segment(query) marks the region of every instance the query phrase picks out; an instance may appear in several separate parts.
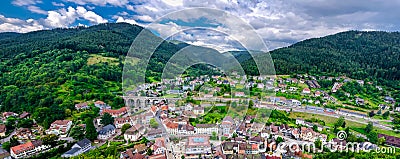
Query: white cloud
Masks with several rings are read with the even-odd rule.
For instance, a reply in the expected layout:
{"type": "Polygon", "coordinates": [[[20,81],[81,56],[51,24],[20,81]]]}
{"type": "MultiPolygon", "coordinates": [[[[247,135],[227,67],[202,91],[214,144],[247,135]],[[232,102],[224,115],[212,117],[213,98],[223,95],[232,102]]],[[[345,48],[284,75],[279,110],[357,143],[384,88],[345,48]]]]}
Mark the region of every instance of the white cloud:
{"type": "Polygon", "coordinates": [[[0,15],[0,32],[17,32],[24,33],[37,30],[45,29],[46,28],[42,25],[38,23],[38,21],[32,19],[24,20],[19,19],[15,18],[8,18],[2,15],[0,15]]]}
{"type": "Polygon", "coordinates": [[[62,3],[52,2],[52,5],[55,6],[59,7],[63,7],[66,6],[62,3]]]}
{"type": "Polygon", "coordinates": [[[166,4],[174,7],[183,6],[183,0],[161,0],[166,4]]]}
{"type": "Polygon", "coordinates": [[[105,18],[104,20],[103,18],[92,11],[87,11],[84,7],[78,6],[76,9],[78,15],[84,19],[85,19],[89,21],[93,24],[105,23],[108,22],[105,18]]]}
{"type": "Polygon", "coordinates": [[[47,11],[43,10],[40,8],[36,6],[31,5],[33,6],[28,6],[27,9],[32,12],[35,13],[42,14],[46,15],[47,13],[47,11]]]}
{"type": "MultiPolygon", "coordinates": [[[[354,0],[350,0],[343,3],[339,1],[319,0],[310,0],[302,1],[296,0],[292,1],[270,0],[260,1],[238,0],[212,0],[196,1],[163,0],[159,1],[142,1],[137,5],[132,6],[128,8],[140,16],[134,16],[134,20],[140,20],[144,14],[149,20],[153,21],[171,12],[194,7],[203,7],[219,9],[223,10],[240,18],[245,22],[251,24],[254,29],[264,40],[270,49],[285,46],[298,41],[310,38],[324,36],[348,30],[398,30],[400,25],[398,22],[400,11],[396,8],[400,7],[400,1],[396,2],[391,1],[376,3],[375,0],[368,0],[362,4],[354,0]]],[[[239,29],[243,26],[234,26],[236,21],[225,21],[230,28],[232,36],[237,40],[245,40],[249,41],[257,39],[252,37],[244,37],[246,31],[239,29]]],[[[175,17],[175,19],[191,23],[191,18],[205,16],[198,13],[189,13],[175,17]]],[[[208,19],[214,19],[223,20],[222,16],[208,17],[208,19]]],[[[170,29],[175,30],[177,26],[170,25],[170,29]]],[[[220,25],[220,31],[228,27],[220,25]]],[[[160,25],[155,25],[159,29],[166,26],[160,25]]],[[[167,29],[160,29],[169,32],[171,32],[167,29]]],[[[179,24],[181,29],[184,24],[179,24]]],[[[217,45],[224,45],[222,43],[217,45]]]]}
{"type": "Polygon", "coordinates": [[[12,3],[13,5],[20,6],[24,6],[33,5],[38,3],[42,3],[42,1],[38,0],[13,0],[12,3]]]}
{"type": "Polygon", "coordinates": [[[46,25],[50,27],[50,28],[61,27],[68,27],[72,24],[79,18],[81,18],[87,20],[92,24],[106,23],[108,21],[92,11],[87,11],[84,7],[80,6],[79,5],[76,9],[72,7],[68,7],[68,9],[67,10],[63,8],[57,11],[48,11],[48,15],[46,19],[44,20],[46,25]]]}
{"type": "Polygon", "coordinates": [[[75,3],[81,5],[93,4],[94,5],[103,6],[110,5],[115,6],[122,7],[128,4],[130,2],[127,0],[63,0],[65,1],[75,3]]]}
{"type": "Polygon", "coordinates": [[[123,22],[131,24],[138,24],[135,20],[131,19],[125,19],[122,17],[118,17],[116,21],[116,23],[122,23],[123,22]]]}

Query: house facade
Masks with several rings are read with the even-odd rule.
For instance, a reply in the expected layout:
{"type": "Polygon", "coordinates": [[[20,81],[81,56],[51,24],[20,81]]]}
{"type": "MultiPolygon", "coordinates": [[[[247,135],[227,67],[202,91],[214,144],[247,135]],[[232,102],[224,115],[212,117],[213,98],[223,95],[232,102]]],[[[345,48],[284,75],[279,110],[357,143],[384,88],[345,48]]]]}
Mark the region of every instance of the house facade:
{"type": "Polygon", "coordinates": [[[69,151],[65,152],[61,157],[66,157],[64,158],[77,156],[88,151],[92,148],[90,140],[89,140],[85,138],[85,139],[82,140],[74,144],[69,151]]]}
{"type": "Polygon", "coordinates": [[[72,125],[72,121],[68,120],[57,120],[53,122],[48,130],[46,130],[47,135],[48,134],[51,134],[60,135],[60,137],[66,137],[67,133],[70,129],[72,125]]]}
{"type": "Polygon", "coordinates": [[[12,157],[17,159],[22,158],[26,158],[39,153],[45,150],[50,148],[50,145],[43,145],[42,141],[38,140],[37,141],[33,141],[18,145],[18,146],[11,147],[10,152],[10,153],[12,157]]]}
{"type": "Polygon", "coordinates": [[[98,139],[101,140],[106,140],[108,139],[115,134],[115,127],[113,125],[109,124],[109,125],[103,127],[98,133],[98,139]]]}

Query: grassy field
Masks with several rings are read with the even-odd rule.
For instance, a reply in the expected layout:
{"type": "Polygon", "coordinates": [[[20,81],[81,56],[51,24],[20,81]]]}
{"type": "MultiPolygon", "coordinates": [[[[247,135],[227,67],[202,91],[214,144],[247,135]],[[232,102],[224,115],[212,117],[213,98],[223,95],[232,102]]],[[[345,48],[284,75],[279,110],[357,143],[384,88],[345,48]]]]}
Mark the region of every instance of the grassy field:
{"type": "MultiPolygon", "coordinates": [[[[289,116],[291,118],[300,118],[307,119],[316,118],[325,121],[326,125],[326,126],[333,127],[334,123],[338,120],[338,118],[326,116],[315,114],[306,113],[302,112],[291,112],[289,116]]],[[[366,134],[364,130],[364,128],[367,126],[364,124],[347,120],[346,121],[346,126],[355,131],[362,134],[366,134]]],[[[393,131],[380,129],[376,127],[374,128],[379,131],[377,132],[380,133],[398,137],[400,137],[400,134],[393,131]]]]}
{"type": "Polygon", "coordinates": [[[127,57],[129,56],[126,57],[124,62],[126,63],[124,64],[129,63],[132,65],[136,65],[140,60],[139,58],[133,57],[127,57]]]}
{"type": "Polygon", "coordinates": [[[96,54],[91,54],[89,58],[88,57],[87,65],[93,65],[99,63],[103,63],[107,62],[111,65],[118,65],[119,63],[119,59],[111,57],[106,57],[96,54]]]}

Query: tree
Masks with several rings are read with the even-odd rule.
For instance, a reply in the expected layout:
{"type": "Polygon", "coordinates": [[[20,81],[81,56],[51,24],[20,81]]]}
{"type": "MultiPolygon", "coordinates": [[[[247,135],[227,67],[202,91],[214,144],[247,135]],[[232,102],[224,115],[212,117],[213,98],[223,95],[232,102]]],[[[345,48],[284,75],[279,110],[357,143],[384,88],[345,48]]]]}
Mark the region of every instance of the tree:
{"type": "Polygon", "coordinates": [[[15,135],[11,137],[10,140],[10,147],[16,146],[20,144],[16,136],[15,135]]]}
{"type": "Polygon", "coordinates": [[[384,120],[385,119],[389,119],[388,118],[390,114],[389,110],[388,112],[387,110],[383,115],[384,120]]]}
{"type": "Polygon", "coordinates": [[[90,140],[92,141],[96,139],[97,137],[97,132],[95,127],[93,123],[93,120],[90,118],[86,118],[85,121],[86,126],[86,130],[85,137],[90,140]]]}
{"type": "Polygon", "coordinates": [[[157,121],[153,118],[151,119],[150,120],[150,126],[154,128],[157,128],[159,125],[157,121]]]}
{"type": "Polygon", "coordinates": [[[373,117],[375,114],[373,110],[369,112],[369,117],[373,117]]]}
{"type": "Polygon", "coordinates": [[[232,135],[232,139],[233,138],[239,137],[238,136],[235,131],[232,135]]]}
{"type": "Polygon", "coordinates": [[[111,124],[113,125],[114,121],[114,117],[113,117],[108,113],[104,113],[102,117],[101,118],[101,122],[100,123],[105,126],[111,124]]]}
{"type": "Polygon", "coordinates": [[[313,125],[312,129],[317,132],[318,132],[318,126],[317,125],[313,125]]]}
{"type": "Polygon", "coordinates": [[[368,122],[367,126],[365,127],[365,131],[366,133],[370,133],[373,129],[373,123],[372,122],[368,122]]]}
{"type": "Polygon", "coordinates": [[[11,145],[11,144],[8,140],[7,142],[5,142],[2,144],[2,148],[8,151],[10,151],[11,145]]]}
{"type": "Polygon", "coordinates": [[[322,140],[321,142],[320,138],[316,138],[318,139],[314,142],[316,148],[322,148],[322,140]]]}
{"type": "Polygon", "coordinates": [[[218,140],[217,133],[216,132],[212,132],[211,140],[218,140]]]}
{"type": "Polygon", "coordinates": [[[149,148],[149,150],[148,148],[146,154],[149,156],[153,155],[153,150],[149,148]]]}
{"type": "Polygon", "coordinates": [[[70,134],[71,137],[76,140],[80,140],[84,139],[85,136],[84,131],[85,131],[83,127],[79,126],[76,126],[72,128],[70,134]]]}
{"type": "Polygon", "coordinates": [[[347,127],[345,129],[346,134],[350,134],[350,129],[351,128],[347,127]]]}
{"type": "Polygon", "coordinates": [[[52,147],[57,145],[57,141],[59,137],[57,135],[53,134],[49,134],[44,136],[40,139],[42,140],[44,145],[51,145],[52,147]]]}
{"type": "Polygon", "coordinates": [[[340,116],[339,118],[334,125],[334,132],[338,132],[337,131],[338,128],[343,126],[345,122],[345,120],[343,116],[340,116]]]}
{"type": "Polygon", "coordinates": [[[254,104],[253,100],[250,99],[248,104],[249,108],[251,108],[255,105],[254,104]]]}
{"type": "Polygon", "coordinates": [[[22,127],[23,128],[31,128],[33,124],[33,120],[29,119],[22,119],[18,122],[17,127],[20,128],[22,127]]]}
{"type": "Polygon", "coordinates": [[[232,107],[235,108],[237,107],[237,105],[236,101],[233,101],[231,104],[232,107]]]}
{"type": "Polygon", "coordinates": [[[127,130],[132,126],[129,124],[124,124],[121,129],[121,133],[124,134],[126,131],[127,130]]]}
{"type": "Polygon", "coordinates": [[[378,142],[378,135],[376,131],[372,131],[368,133],[367,136],[368,140],[372,143],[377,144],[378,142]]]}
{"type": "Polygon", "coordinates": [[[382,114],[382,110],[380,108],[377,112],[378,115],[382,114]]]}
{"type": "Polygon", "coordinates": [[[276,144],[278,144],[284,141],[282,137],[278,136],[276,140],[276,144]]]}
{"type": "Polygon", "coordinates": [[[384,145],[384,144],[386,141],[387,140],[383,137],[382,137],[378,139],[378,145],[384,145]]]}

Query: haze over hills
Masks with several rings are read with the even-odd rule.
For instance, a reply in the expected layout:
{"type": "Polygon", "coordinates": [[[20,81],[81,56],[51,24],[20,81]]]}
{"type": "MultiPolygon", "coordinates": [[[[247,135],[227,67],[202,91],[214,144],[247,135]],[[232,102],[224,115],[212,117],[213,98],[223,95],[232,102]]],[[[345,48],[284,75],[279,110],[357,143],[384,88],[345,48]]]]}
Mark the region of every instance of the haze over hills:
{"type": "MultiPolygon", "coordinates": [[[[125,23],[107,23],[84,28],[58,29],[32,32],[24,34],[8,33],[0,33],[0,40],[0,93],[1,111],[12,111],[19,112],[24,111],[37,112],[34,116],[49,112],[62,112],[66,109],[73,109],[74,103],[96,99],[102,100],[113,105],[123,106],[123,100],[114,96],[122,91],[121,80],[123,67],[135,67],[141,62],[124,63],[125,56],[133,40],[143,28],[139,26],[125,23]]],[[[306,73],[324,75],[345,75],[355,78],[380,82],[383,85],[390,85],[394,89],[400,89],[398,82],[400,78],[400,33],[350,31],[324,37],[306,40],[285,48],[278,49],[270,52],[275,65],[276,74],[289,74],[306,73]]],[[[156,50],[151,59],[146,74],[146,81],[160,80],[162,71],[169,58],[189,44],[164,41],[156,50]]],[[[249,55],[239,51],[233,53],[247,73],[252,74],[257,73],[253,60],[249,59],[249,55]]],[[[189,69],[186,73],[192,75],[216,73],[204,65],[197,65],[189,69]]],[[[56,114],[45,117],[38,123],[49,122],[64,118],[63,113],[56,114]]],[[[194,46],[199,54],[203,51],[207,50],[212,52],[217,51],[209,48],[194,46]]],[[[131,71],[131,78],[136,78],[145,75],[131,71]]],[[[148,40],[161,40],[157,36],[150,34],[148,40]]],[[[263,58],[270,55],[263,53],[258,53],[257,58],[263,58]]]]}

